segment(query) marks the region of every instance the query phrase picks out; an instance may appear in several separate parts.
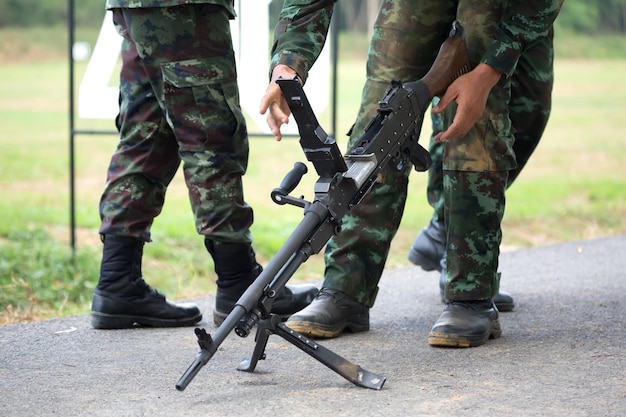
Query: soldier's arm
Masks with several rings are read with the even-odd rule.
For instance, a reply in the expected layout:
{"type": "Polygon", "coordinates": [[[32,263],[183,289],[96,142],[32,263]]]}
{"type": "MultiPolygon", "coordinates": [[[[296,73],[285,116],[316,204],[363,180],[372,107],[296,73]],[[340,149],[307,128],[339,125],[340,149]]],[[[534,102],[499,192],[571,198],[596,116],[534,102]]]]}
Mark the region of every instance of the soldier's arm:
{"type": "Polygon", "coordinates": [[[297,73],[302,82],[306,82],[309,71],[319,56],[326,40],[334,5],[337,0],[286,0],[279,15],[279,19],[274,31],[274,41],[271,51],[270,78],[275,66],[280,64],[289,66],[297,73]]]}
{"type": "Polygon", "coordinates": [[[279,19],[274,32],[274,41],[271,52],[270,77],[270,82],[260,104],[259,110],[262,115],[268,112],[266,120],[276,140],[281,140],[282,136],[280,130],[281,125],[287,123],[291,112],[279,87],[275,82],[280,77],[287,79],[293,79],[296,74],[300,82],[304,83],[311,68],[320,54],[326,40],[334,6],[335,0],[286,0],[279,15],[279,19]]]}
{"type": "Polygon", "coordinates": [[[510,77],[514,71],[520,56],[525,49],[547,36],[562,6],[563,0],[537,0],[515,1],[509,0],[507,4],[502,21],[491,44],[480,62],[488,65],[504,74],[505,76],[510,77]]]}

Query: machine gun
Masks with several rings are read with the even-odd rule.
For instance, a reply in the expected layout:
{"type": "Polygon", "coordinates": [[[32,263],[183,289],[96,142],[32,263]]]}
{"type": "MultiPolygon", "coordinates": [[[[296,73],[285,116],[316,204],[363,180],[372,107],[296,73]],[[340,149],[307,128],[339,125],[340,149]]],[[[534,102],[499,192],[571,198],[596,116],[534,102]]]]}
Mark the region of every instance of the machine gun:
{"type": "Polygon", "coordinates": [[[454,22],[449,36],[443,44],[429,72],[420,80],[404,83],[394,82],[379,103],[377,114],[368,124],[364,133],[346,155],[342,155],[335,140],[329,137],[320,126],[297,78],[277,80],[298,125],[301,146],[307,158],[314,166],[319,177],[314,187],[314,198],[312,202],[290,196],[307,170],[306,164],[297,162],[278,187],[271,192],[271,199],[278,204],[289,204],[304,208],[304,217],[280,249],[240,298],[231,312],[212,337],[202,328],[195,329],[200,350],[189,367],[175,385],[181,392],[213,356],[221,344],[233,329],[238,336],[247,337],[256,324],[255,348],[251,357],[241,361],[237,369],[241,371],[253,372],[259,360],[266,359],[265,349],[269,336],[275,334],[302,350],[357,386],[381,390],[386,377],[365,370],[312,340],[294,331],[284,324],[279,316],[271,313],[272,304],[277,294],[298,269],[310,256],[319,252],[333,235],[340,230],[342,217],[358,204],[371,188],[381,171],[387,167],[400,169],[410,162],[417,171],[427,171],[431,162],[429,153],[417,143],[425,111],[432,98],[443,93],[456,78],[470,70],[463,29],[458,22],[454,22]]]}

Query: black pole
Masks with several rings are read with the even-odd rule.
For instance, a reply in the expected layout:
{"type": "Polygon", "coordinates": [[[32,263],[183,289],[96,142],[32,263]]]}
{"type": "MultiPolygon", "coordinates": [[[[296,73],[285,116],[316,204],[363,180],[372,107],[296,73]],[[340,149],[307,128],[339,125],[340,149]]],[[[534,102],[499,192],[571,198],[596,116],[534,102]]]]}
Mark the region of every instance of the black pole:
{"type": "Polygon", "coordinates": [[[70,247],[74,256],[76,248],[75,229],[75,164],[74,155],[75,151],[74,146],[74,82],[74,60],[73,56],[74,34],[74,0],[68,0],[68,47],[69,69],[69,159],[69,177],[70,199],[70,247]]]}
{"type": "Polygon", "coordinates": [[[337,81],[338,73],[338,54],[339,44],[338,40],[339,36],[339,28],[337,15],[331,21],[331,25],[332,41],[331,46],[332,84],[331,100],[332,104],[331,125],[332,137],[337,138],[337,91],[338,79],[337,81]]]}

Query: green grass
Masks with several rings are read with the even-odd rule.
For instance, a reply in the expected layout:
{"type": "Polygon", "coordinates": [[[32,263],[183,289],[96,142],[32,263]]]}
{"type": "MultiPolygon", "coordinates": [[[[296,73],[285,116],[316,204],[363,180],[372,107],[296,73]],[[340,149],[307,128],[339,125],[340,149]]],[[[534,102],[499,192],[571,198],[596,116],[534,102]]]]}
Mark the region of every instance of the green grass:
{"type": "MultiPolygon", "coordinates": [[[[24,46],[13,46],[12,59],[6,60],[8,43],[0,44],[0,125],[0,214],[0,315],[0,323],[88,312],[91,294],[98,277],[100,254],[98,204],[110,155],[118,140],[114,136],[78,135],[75,142],[77,247],[75,259],[69,249],[69,220],[68,67],[64,59],[63,37],[53,33],[47,37],[38,32],[30,47],[28,32],[19,38],[14,32],[0,32],[3,39],[18,39],[24,46]]],[[[545,136],[519,179],[508,192],[503,247],[508,249],[626,233],[626,103],[624,39],[590,40],[573,36],[556,39],[564,43],[557,60],[553,112],[545,136]],[[623,55],[598,48],[593,60],[575,52],[579,45],[608,44],[623,55]]],[[[214,291],[212,263],[194,229],[186,189],[179,173],[170,187],[164,209],[153,226],[153,242],[146,245],[144,270],[147,281],[174,299],[195,297],[214,291]]],[[[251,137],[251,156],[248,173],[244,179],[246,199],[255,209],[255,248],[262,262],[268,262],[303,216],[301,208],[276,205],[271,202],[269,194],[295,162],[306,160],[296,138],[287,138],[278,143],[266,137],[251,137]]],[[[363,54],[368,43],[359,37],[342,37],[342,44],[348,43],[339,66],[338,141],[344,151],[347,132],[355,116],[364,78],[363,54]]],[[[392,246],[388,267],[408,265],[405,255],[417,232],[429,221],[431,211],[425,200],[426,173],[412,173],[404,218],[392,246]]],[[[323,263],[320,255],[313,257],[299,269],[293,280],[321,279],[323,263]]],[[[312,168],[294,193],[311,200],[313,184],[317,179],[312,168]]],[[[113,121],[77,120],[77,128],[112,130],[113,121]]],[[[318,115],[323,127],[330,129],[328,111],[318,115]]],[[[85,66],[77,65],[77,83],[85,66]]],[[[429,131],[424,129],[421,140],[424,144],[429,131]]]]}
{"type": "Polygon", "coordinates": [[[48,315],[72,314],[84,311],[84,306],[88,304],[94,288],[93,276],[97,274],[97,265],[93,259],[98,256],[92,248],[84,248],[73,258],[70,249],[54,240],[44,230],[30,229],[9,233],[0,243],[0,306],[3,306],[5,320],[10,321],[14,319],[30,319],[48,315]]]}

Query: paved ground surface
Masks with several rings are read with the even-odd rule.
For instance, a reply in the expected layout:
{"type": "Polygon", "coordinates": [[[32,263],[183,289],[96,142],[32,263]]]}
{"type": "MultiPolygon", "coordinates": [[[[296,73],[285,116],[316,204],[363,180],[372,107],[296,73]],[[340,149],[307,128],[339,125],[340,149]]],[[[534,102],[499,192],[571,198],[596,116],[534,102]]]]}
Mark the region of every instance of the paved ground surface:
{"type": "MultiPolygon", "coordinates": [[[[0,327],[0,416],[450,416],[626,416],[626,315],[624,299],[626,292],[626,235],[520,250],[501,255],[502,287],[516,296],[516,311],[502,314],[503,337],[473,349],[438,349],[427,346],[427,334],[443,308],[438,299],[437,275],[412,267],[386,270],[376,305],[371,311],[371,331],[320,342],[326,347],[370,371],[384,375],[388,380],[380,391],[355,386],[278,336],[271,336],[266,351],[268,359],[260,362],[254,374],[235,370],[241,358],[251,355],[255,338],[240,338],[232,333],[209,362],[182,393],[173,387],[198,352],[193,328],[98,331],[91,328],[88,315],[0,327]]],[[[206,313],[210,313],[214,299],[208,297],[197,300],[206,313]]],[[[213,325],[204,321],[201,326],[214,333],[213,325]]]]}

